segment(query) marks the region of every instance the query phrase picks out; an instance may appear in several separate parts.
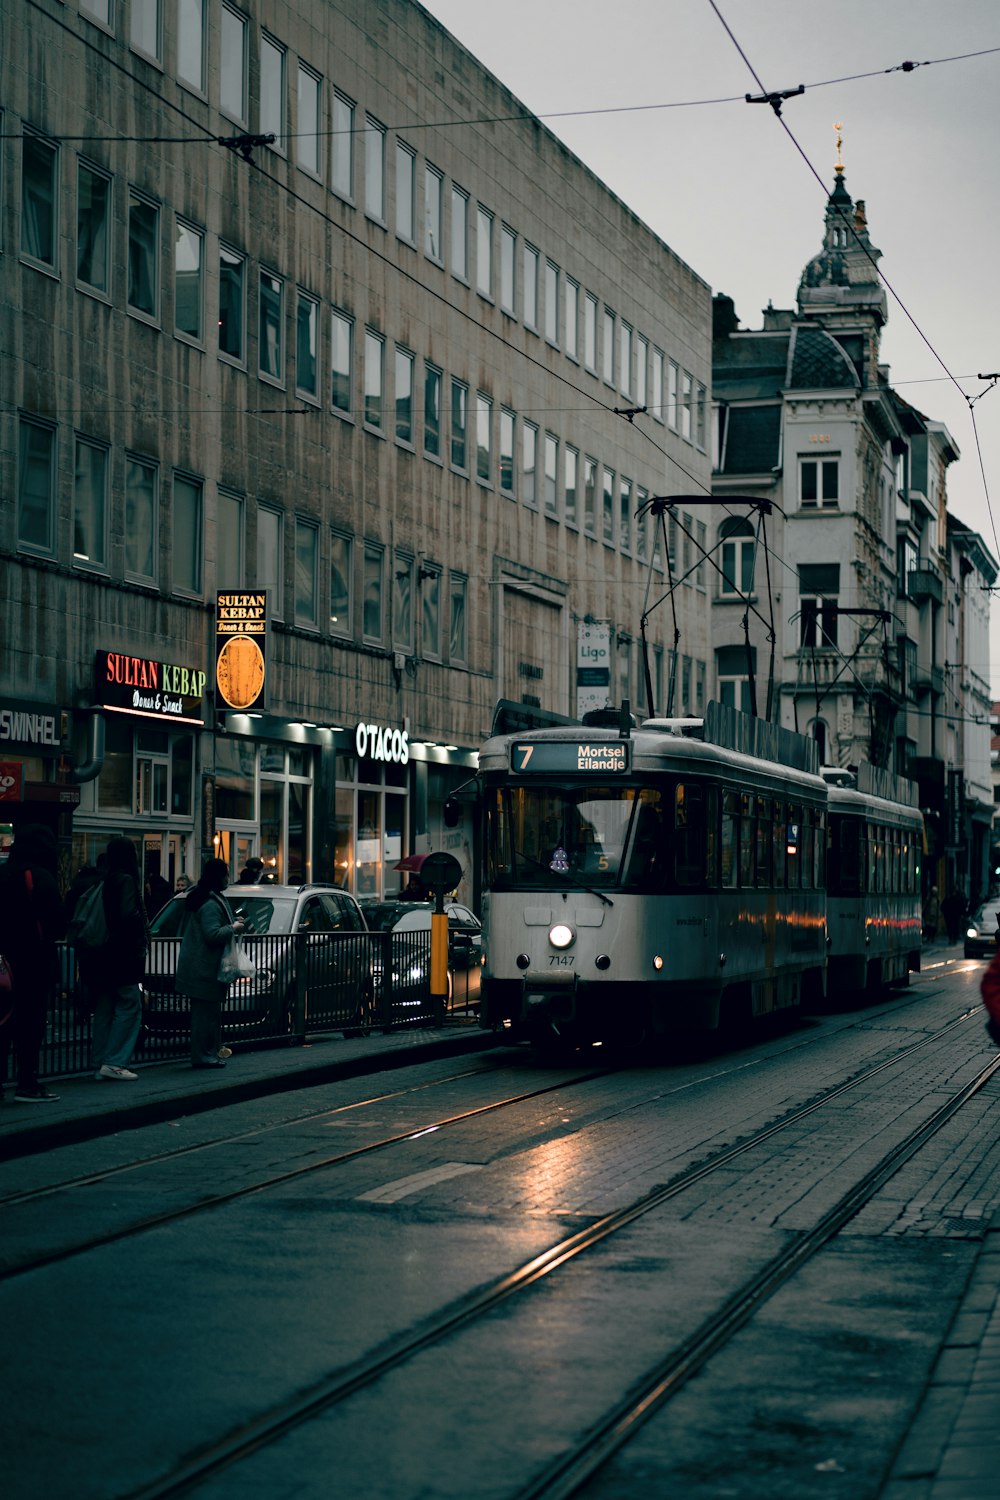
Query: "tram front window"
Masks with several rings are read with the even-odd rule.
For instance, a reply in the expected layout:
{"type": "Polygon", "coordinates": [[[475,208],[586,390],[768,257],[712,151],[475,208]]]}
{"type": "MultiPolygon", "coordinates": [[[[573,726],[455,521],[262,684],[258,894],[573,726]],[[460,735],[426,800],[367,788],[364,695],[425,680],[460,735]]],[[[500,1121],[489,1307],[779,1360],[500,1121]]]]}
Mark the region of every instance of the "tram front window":
{"type": "Polygon", "coordinates": [[[491,882],[527,888],[550,888],[567,882],[600,888],[647,883],[659,844],[659,795],[632,787],[587,787],[518,787],[499,789],[488,811],[488,844],[491,882]]]}

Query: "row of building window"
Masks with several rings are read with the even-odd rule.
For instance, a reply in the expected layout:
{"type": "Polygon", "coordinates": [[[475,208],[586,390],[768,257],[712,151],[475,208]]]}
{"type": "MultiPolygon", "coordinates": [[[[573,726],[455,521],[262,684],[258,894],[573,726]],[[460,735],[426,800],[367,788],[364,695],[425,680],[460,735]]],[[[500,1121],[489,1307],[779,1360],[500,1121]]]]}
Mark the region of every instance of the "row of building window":
{"type": "MultiPolygon", "coordinates": [[[[497,216],[453,180],[446,189],[445,173],[424,158],[422,233],[424,255],[430,262],[445,267],[445,210],[449,217],[447,240],[451,274],[550,343],[598,378],[704,451],[707,431],[707,388],[700,382],[516,230],[497,216]]],[[[352,206],[357,200],[358,156],[363,164],[363,204],[366,217],[388,228],[390,131],[335,85],[329,92],[321,76],[300,58],[295,70],[295,132],[289,134],[289,58],[282,42],[260,29],[257,122],[261,135],[274,135],[273,149],[286,155],[291,144],[296,166],[325,183],[324,140],[330,139],[329,174],[331,191],[352,206]]],[[[242,127],[249,123],[250,21],[231,5],[222,2],[219,12],[218,104],[221,112],[242,127]]],[[[177,10],[176,63],[178,82],[207,97],[207,9],[205,0],[187,0],[177,10]]],[[[418,153],[397,135],[393,144],[395,236],[417,249],[420,234],[418,153]]],[[[162,0],[132,0],[130,39],[132,48],[161,67],[164,58],[162,0]]],[[[115,24],[114,0],[80,0],[82,11],[112,32],[115,24]]],[[[30,162],[40,198],[54,198],[55,189],[41,161],[30,162]]],[[[23,246],[24,253],[47,264],[46,257],[23,246]]]]}
{"type": "MultiPolygon", "coordinates": [[[[395,647],[412,653],[419,639],[422,655],[460,665],[467,663],[467,576],[396,549],[391,555],[382,542],[366,538],[360,546],[351,535],[336,529],[329,531],[328,574],[324,571],[323,530],[313,518],[291,517],[292,585],[287,618],[296,626],[395,647]]],[[[127,581],[158,587],[161,508],[169,541],[170,591],[202,599],[205,587],[205,482],[201,477],[174,471],[164,487],[158,463],[142,455],[124,454],[123,572],[127,581]]],[[[56,429],[46,422],[22,414],[19,425],[17,536],[20,550],[42,556],[56,557],[56,429]]],[[[72,556],[75,566],[104,574],[110,572],[110,448],[78,433],[73,438],[72,556]]],[[[245,556],[247,505],[245,497],[219,487],[216,492],[214,521],[215,581],[218,588],[243,587],[252,581],[245,556]]],[[[260,501],[256,506],[256,565],[252,572],[253,587],[270,589],[273,617],[285,619],[285,513],[260,501]]]]}

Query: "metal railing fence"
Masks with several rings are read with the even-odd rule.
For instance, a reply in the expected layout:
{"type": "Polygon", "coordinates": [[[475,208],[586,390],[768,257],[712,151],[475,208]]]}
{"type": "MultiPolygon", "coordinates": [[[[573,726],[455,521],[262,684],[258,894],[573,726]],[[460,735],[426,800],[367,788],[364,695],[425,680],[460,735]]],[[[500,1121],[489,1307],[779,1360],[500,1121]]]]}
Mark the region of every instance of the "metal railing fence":
{"type": "MultiPolygon", "coordinates": [[[[440,1024],[446,1012],[473,1017],[478,1001],[479,964],[450,970],[450,996],[444,1007],[430,996],[430,932],[419,930],[399,933],[333,932],[245,936],[243,946],[257,973],[230,986],[222,1011],[223,1040],[230,1046],[253,1047],[299,1044],[310,1034],[341,1032],[348,1035],[440,1024]]],[[[174,983],[180,938],[153,938],[146,960],[143,1024],[134,1059],[140,1062],[187,1058],[190,1048],[190,1004],[174,983]]],[[[87,1010],[72,949],[59,944],[59,981],[49,1010],[40,1061],[42,1078],[89,1072],[91,1065],[91,1016],[87,1010]]],[[[7,1065],[13,1076],[13,1055],[7,1065]]]]}

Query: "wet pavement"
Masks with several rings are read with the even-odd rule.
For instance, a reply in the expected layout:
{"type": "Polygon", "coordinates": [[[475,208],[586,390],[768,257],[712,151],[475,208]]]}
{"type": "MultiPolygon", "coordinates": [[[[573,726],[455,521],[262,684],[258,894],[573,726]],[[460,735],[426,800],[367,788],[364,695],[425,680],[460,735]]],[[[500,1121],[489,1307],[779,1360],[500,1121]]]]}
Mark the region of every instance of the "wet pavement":
{"type": "MultiPolygon", "coordinates": [[[[220,1070],[195,1071],[183,1060],[139,1065],[135,1082],[98,1081],[91,1075],[45,1080],[58,1099],[51,1103],[15,1103],[10,1082],[0,1109],[0,1160],[26,1156],[53,1148],[330,1081],[391,1071],[414,1063],[488,1050],[499,1041],[467,1019],[431,1028],[347,1038],[337,1035],[312,1039],[308,1045],[238,1053],[220,1070]]],[[[986,1226],[959,1308],[942,1343],[932,1373],[878,1500],[982,1500],[996,1493],[1000,1462],[1000,1213],[986,1226]]],[[[958,957],[943,943],[927,951],[928,965],[958,957]]]]}

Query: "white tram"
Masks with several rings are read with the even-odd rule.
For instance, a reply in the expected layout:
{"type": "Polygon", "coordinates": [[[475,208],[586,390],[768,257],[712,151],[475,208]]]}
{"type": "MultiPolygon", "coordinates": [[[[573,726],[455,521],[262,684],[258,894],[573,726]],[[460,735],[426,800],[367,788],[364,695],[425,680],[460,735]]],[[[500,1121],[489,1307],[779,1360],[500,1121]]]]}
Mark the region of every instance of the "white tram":
{"type": "Polygon", "coordinates": [[[501,1026],[542,1044],[663,1035],[684,1029],[716,1027],[723,1016],[746,1020],[823,994],[827,956],[825,874],[828,786],[819,773],[815,743],[712,702],[704,720],[651,720],[636,728],[624,715],[620,727],[571,724],[490,738],[480,753],[478,781],[483,801],[485,951],[479,1024],[488,1029],[501,1026]]]}
{"type": "Polygon", "coordinates": [[[921,936],[920,866],[923,844],[923,825],[914,784],[863,763],[855,773],[827,767],[821,772],[829,787],[828,811],[829,829],[827,883],[828,987],[831,992],[877,992],[884,986],[907,983],[910,971],[920,970],[921,936]]]}

